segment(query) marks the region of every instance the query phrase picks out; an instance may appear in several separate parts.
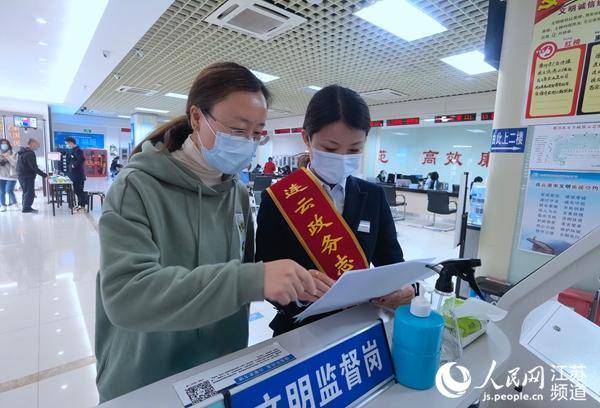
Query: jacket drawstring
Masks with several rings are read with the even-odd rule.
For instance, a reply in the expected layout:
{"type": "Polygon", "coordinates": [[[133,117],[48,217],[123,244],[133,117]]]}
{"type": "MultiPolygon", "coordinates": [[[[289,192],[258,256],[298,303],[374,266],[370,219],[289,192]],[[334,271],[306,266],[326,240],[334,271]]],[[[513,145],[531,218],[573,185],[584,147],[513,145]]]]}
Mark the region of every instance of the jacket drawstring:
{"type": "Polygon", "coordinates": [[[197,190],[198,196],[198,207],[197,228],[198,245],[197,252],[197,265],[199,266],[201,265],[202,241],[201,235],[202,227],[201,229],[202,215],[202,190],[199,185],[197,190]]]}

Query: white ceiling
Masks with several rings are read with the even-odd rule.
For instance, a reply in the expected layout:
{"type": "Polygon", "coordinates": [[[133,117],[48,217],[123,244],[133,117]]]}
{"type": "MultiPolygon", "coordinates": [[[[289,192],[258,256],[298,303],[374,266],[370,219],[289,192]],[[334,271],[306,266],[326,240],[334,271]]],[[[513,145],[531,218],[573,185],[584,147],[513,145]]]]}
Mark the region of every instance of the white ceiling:
{"type": "Polygon", "coordinates": [[[83,103],[167,8],[173,0],[146,0],[141,8],[139,0],[95,0],[91,1],[77,0],[21,0],[10,2],[10,6],[4,4],[0,18],[0,29],[2,33],[2,57],[0,61],[0,97],[67,105],[57,108],[70,113],[80,107],[83,103]],[[36,18],[43,18],[48,24],[38,24],[36,18]],[[108,51],[108,58],[103,56],[103,50],[108,51]]]}
{"type": "Polygon", "coordinates": [[[136,106],[168,110],[170,115],[182,113],[185,107],[185,100],[166,97],[167,92],[186,93],[193,79],[204,66],[217,61],[232,60],[256,70],[281,77],[268,85],[274,96],[273,108],[285,111],[270,118],[302,114],[312,94],[304,90],[305,86],[338,83],[362,92],[391,88],[407,95],[398,102],[492,91],[496,89],[497,72],[470,76],[442,62],[440,58],[466,51],[483,48],[486,25],[488,0],[410,0],[417,6],[446,27],[448,31],[415,41],[407,42],[356,17],[353,13],[374,0],[324,0],[321,5],[312,6],[305,0],[273,0],[269,1],[306,18],[307,22],[269,41],[264,41],[204,22],[205,17],[222,4],[224,0],[175,0],[135,46],[144,53],[129,52],[85,103],[87,108],[100,112],[131,113],[136,106]],[[126,85],[156,90],[157,94],[152,97],[116,92],[121,85],[126,85]]]}

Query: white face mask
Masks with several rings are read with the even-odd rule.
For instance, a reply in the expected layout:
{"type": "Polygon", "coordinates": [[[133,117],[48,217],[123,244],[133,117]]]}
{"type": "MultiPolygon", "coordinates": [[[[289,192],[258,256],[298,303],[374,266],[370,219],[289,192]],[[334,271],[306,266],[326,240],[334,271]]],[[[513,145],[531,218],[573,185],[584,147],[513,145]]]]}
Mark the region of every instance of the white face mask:
{"type": "Polygon", "coordinates": [[[344,155],[335,153],[325,152],[312,147],[311,154],[312,157],[310,166],[318,175],[322,180],[330,184],[339,184],[345,180],[346,178],[359,169],[362,157],[362,153],[358,154],[352,154],[344,155]]]}

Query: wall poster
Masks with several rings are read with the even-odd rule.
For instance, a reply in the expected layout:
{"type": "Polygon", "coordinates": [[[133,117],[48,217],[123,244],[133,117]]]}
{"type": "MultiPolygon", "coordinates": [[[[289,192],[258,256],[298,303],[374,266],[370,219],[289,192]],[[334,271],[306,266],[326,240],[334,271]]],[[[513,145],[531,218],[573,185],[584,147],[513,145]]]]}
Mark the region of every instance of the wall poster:
{"type": "Polygon", "coordinates": [[[535,127],[531,151],[529,176],[524,204],[519,244],[521,250],[551,255],[558,255],[600,224],[600,147],[600,123],[584,124],[548,125],[535,127]]]}
{"type": "Polygon", "coordinates": [[[592,121],[600,118],[600,0],[537,0],[537,5],[531,51],[531,64],[525,115],[525,124],[592,121]]]}

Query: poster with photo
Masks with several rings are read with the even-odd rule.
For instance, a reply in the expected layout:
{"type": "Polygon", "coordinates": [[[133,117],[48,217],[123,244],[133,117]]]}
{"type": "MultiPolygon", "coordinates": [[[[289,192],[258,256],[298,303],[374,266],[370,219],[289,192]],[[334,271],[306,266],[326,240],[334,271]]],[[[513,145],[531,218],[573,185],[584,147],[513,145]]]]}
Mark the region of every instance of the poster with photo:
{"type": "Polygon", "coordinates": [[[531,61],[524,121],[528,124],[580,122],[600,119],[600,0],[537,0],[533,39],[531,49],[531,61]]]}
{"type": "Polygon", "coordinates": [[[519,240],[519,249],[527,251],[550,255],[557,255],[561,253],[582,237],[600,224],[600,172],[576,172],[541,170],[530,170],[526,196],[524,204],[522,222],[519,240]]]}

